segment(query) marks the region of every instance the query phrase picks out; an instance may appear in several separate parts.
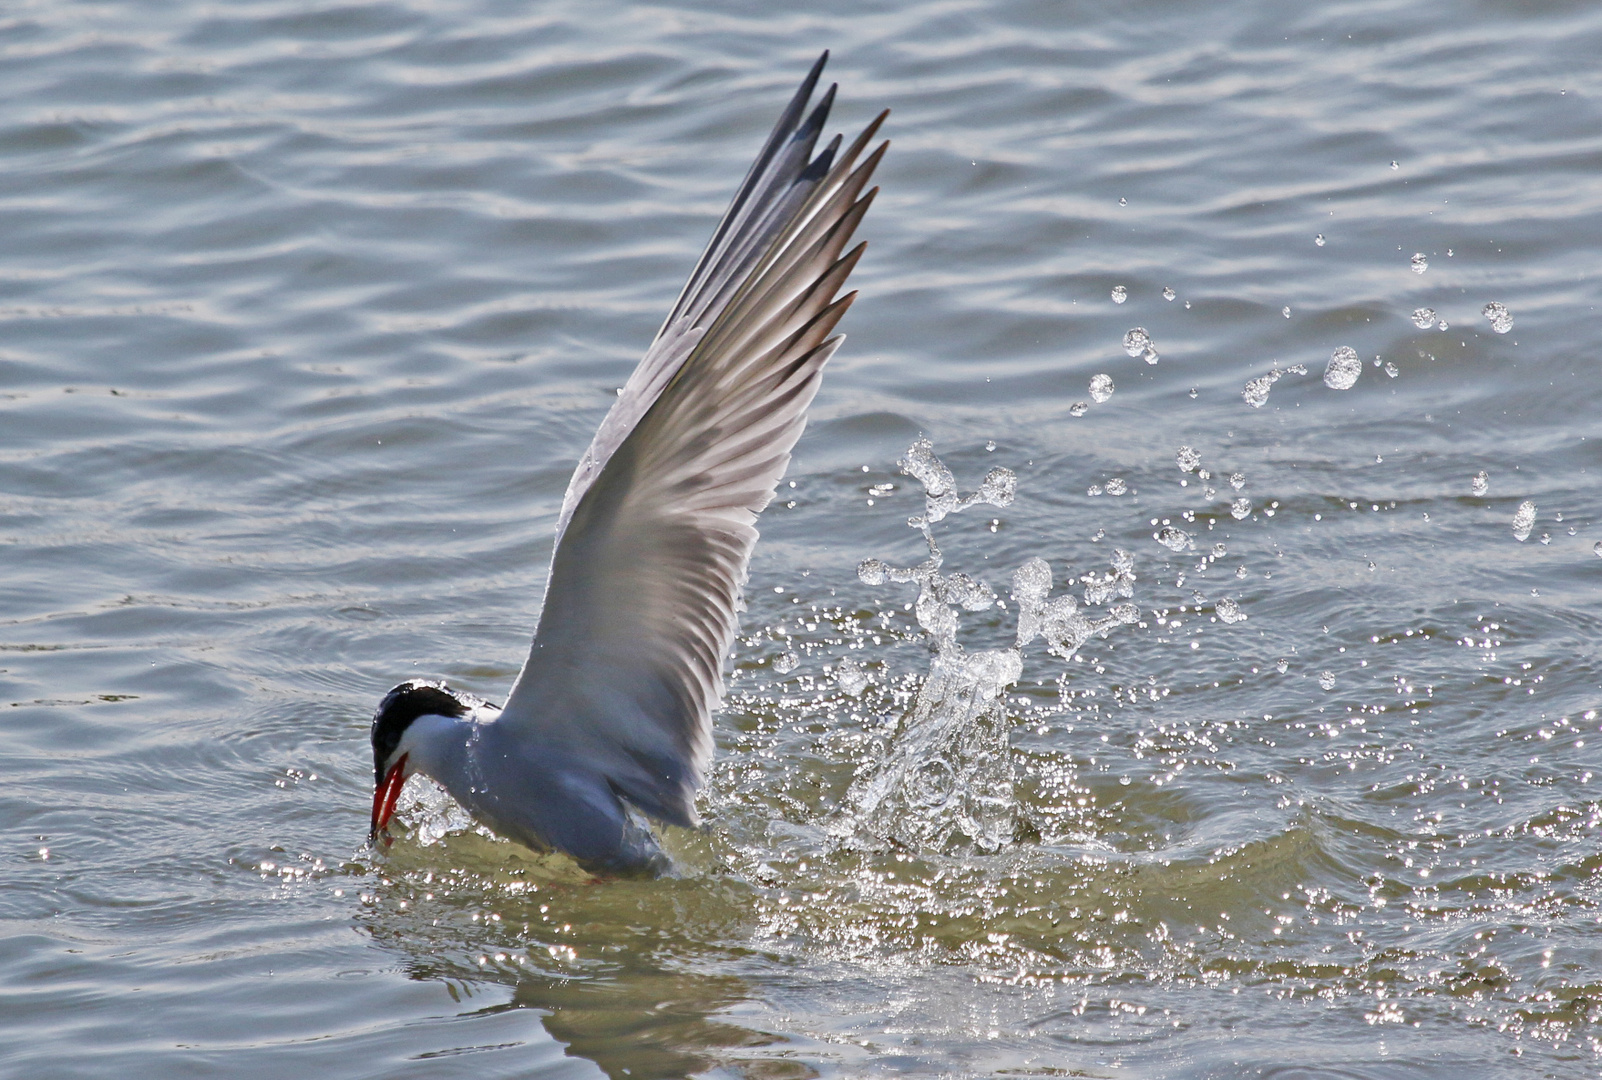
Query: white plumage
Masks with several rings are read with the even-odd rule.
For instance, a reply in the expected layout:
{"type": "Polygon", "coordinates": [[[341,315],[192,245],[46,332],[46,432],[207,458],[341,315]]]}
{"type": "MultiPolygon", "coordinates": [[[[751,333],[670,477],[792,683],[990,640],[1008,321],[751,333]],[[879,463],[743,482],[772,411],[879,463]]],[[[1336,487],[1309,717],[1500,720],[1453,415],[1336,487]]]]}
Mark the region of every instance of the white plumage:
{"type": "Polygon", "coordinates": [[[813,156],[836,89],[807,111],[826,53],[786,108],[665,322],[579,462],[564,499],[545,597],[530,653],[503,709],[455,694],[439,684],[408,683],[394,689],[374,717],[374,833],[385,825],[405,775],[419,770],[443,784],[475,817],[512,840],[566,851],[588,865],[612,870],[661,869],[663,857],[638,813],[680,826],[697,822],[694,800],[711,756],[711,714],[722,693],[722,664],[736,631],[740,594],[757,534],[755,522],[785,471],[825,364],[843,339],[830,334],[856,295],[836,296],[865,246],[845,249],[875,194],[862,192],[888,144],[857,162],[886,115],[882,114],[841,154],[839,137],[813,156]]]}

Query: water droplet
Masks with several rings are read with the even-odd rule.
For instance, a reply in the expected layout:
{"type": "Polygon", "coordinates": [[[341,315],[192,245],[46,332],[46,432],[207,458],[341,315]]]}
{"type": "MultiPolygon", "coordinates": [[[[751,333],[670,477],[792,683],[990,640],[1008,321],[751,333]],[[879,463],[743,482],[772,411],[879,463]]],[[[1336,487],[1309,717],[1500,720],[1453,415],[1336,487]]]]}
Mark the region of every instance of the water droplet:
{"type": "Polygon", "coordinates": [[[1386,362],[1384,369],[1388,377],[1393,378],[1398,377],[1400,373],[1399,370],[1394,363],[1386,362]]]}
{"type": "Polygon", "coordinates": [[[1152,365],[1158,363],[1160,358],[1158,353],[1153,346],[1148,346],[1140,356],[1147,364],[1152,365]]]}
{"type": "Polygon", "coordinates": [[[1287,673],[1289,665],[1288,658],[1280,658],[1275,665],[1278,673],[1283,674],[1287,673]]]}
{"type": "Polygon", "coordinates": [[[772,665],[774,670],[780,674],[787,674],[797,668],[800,662],[799,656],[794,651],[787,651],[774,659],[772,665]]]}
{"type": "Polygon", "coordinates": [[[1415,325],[1421,329],[1429,329],[1434,323],[1437,314],[1433,308],[1421,307],[1414,310],[1411,317],[1415,325]]]}
{"type": "Polygon", "coordinates": [[[1321,247],[1326,245],[1326,238],[1320,233],[1315,235],[1314,241],[1315,245],[1321,247]]]}
{"type": "Polygon", "coordinates": [[[1089,385],[1089,391],[1092,398],[1096,403],[1103,403],[1110,399],[1115,389],[1113,381],[1110,375],[1103,373],[1092,376],[1089,385]]]}
{"type": "Polygon", "coordinates": [[[1389,167],[1393,170],[1399,170],[1399,164],[1396,160],[1392,160],[1389,167]]]}
{"type": "Polygon", "coordinates": [[[987,452],[992,452],[996,449],[997,443],[993,440],[988,440],[986,443],[985,448],[987,452]]]}
{"type": "Polygon", "coordinates": [[[1188,473],[1194,471],[1199,467],[1201,459],[1199,452],[1188,446],[1181,446],[1176,455],[1176,463],[1182,472],[1188,473]]]}
{"type": "Polygon", "coordinates": [[[1422,274],[1426,272],[1428,268],[1428,259],[1424,253],[1420,252],[1412,255],[1410,262],[1410,268],[1416,274],[1422,274]]]}
{"type": "Polygon", "coordinates": [[[1077,418],[1084,416],[1089,409],[1089,403],[1081,401],[1070,404],[1069,410],[1070,415],[1077,418]]]}
{"type": "Polygon", "coordinates": [[[1123,348],[1129,357],[1140,357],[1145,350],[1153,344],[1148,332],[1144,327],[1135,327],[1126,332],[1123,339],[1123,348]]]}
{"type": "Polygon", "coordinates": [[[1537,511],[1536,504],[1530,500],[1524,500],[1517,509],[1511,526],[1516,539],[1523,543],[1528,539],[1534,523],[1537,511]]]}
{"type": "Polygon", "coordinates": [[[888,568],[880,559],[870,558],[859,562],[858,577],[865,584],[872,586],[884,584],[888,579],[888,568]]]}
{"type": "Polygon", "coordinates": [[[1235,574],[1236,579],[1245,579],[1248,575],[1245,565],[1242,565],[1237,567],[1235,574]]]}
{"type": "Polygon", "coordinates": [[[1087,489],[1086,493],[1088,497],[1097,497],[1103,494],[1103,488],[1098,484],[1092,484],[1087,489]]]}
{"type": "Polygon", "coordinates": [[[1176,293],[1174,289],[1170,287],[1164,287],[1161,294],[1166,301],[1173,301],[1176,297],[1176,293]]]}
{"type": "Polygon", "coordinates": [[[1184,303],[1184,308],[1188,310],[1192,307],[1191,301],[1187,300],[1184,303]]]}
{"type": "Polygon", "coordinates": [[[1348,346],[1342,346],[1333,352],[1323,377],[1324,384],[1332,389],[1343,390],[1349,389],[1357,382],[1361,372],[1361,362],[1355,350],[1348,346]]]}
{"type": "Polygon", "coordinates": [[[1198,397],[1198,392],[1197,388],[1192,387],[1188,392],[1188,397],[1194,400],[1198,397]]]}
{"type": "Polygon", "coordinates": [[[1282,308],[1282,316],[1287,319],[1291,318],[1292,311],[1290,307],[1287,305],[1282,308]]]}
{"type": "Polygon", "coordinates": [[[1164,526],[1155,536],[1159,543],[1173,551],[1183,551],[1191,544],[1191,537],[1182,530],[1169,526],[1164,526]]]}
{"type": "Polygon", "coordinates": [[[1116,304],[1122,304],[1128,299],[1128,293],[1126,288],[1121,285],[1117,285],[1111,291],[1111,299],[1116,304]]]}
{"type": "Polygon", "coordinates": [[[1488,491],[1488,474],[1483,470],[1471,479],[1471,494],[1477,497],[1482,497],[1486,495],[1488,491]]]}
{"type": "Polygon", "coordinates": [[[1320,673],[1318,677],[1318,682],[1321,689],[1328,691],[1333,690],[1335,683],[1335,676],[1332,671],[1326,670],[1320,673]]]}
{"type": "Polygon", "coordinates": [[[1121,478],[1112,478],[1107,481],[1105,487],[1107,494],[1114,496],[1120,496],[1126,493],[1127,489],[1127,483],[1121,478]]]}
{"type": "Polygon", "coordinates": [[[1120,197],[1119,202],[1119,206],[1127,206],[1127,199],[1124,197],[1120,197]]]}
{"type": "Polygon", "coordinates": [[[1242,520],[1249,516],[1252,508],[1252,504],[1249,498],[1242,497],[1232,500],[1230,511],[1232,517],[1237,520],[1242,520]]]}
{"type": "Polygon", "coordinates": [[[1271,388],[1281,375],[1275,371],[1267,375],[1249,380],[1242,392],[1242,397],[1248,405],[1254,408],[1261,408],[1268,398],[1271,388]]]}
{"type": "Polygon", "coordinates": [[[1598,541],[1593,546],[1593,553],[1599,557],[1602,557],[1602,541],[1598,541]]]}
{"type": "Polygon", "coordinates": [[[1244,488],[1246,481],[1246,477],[1241,473],[1237,472],[1228,477],[1231,487],[1238,491],[1244,488]]]}
{"type": "Polygon", "coordinates": [[[834,677],[837,684],[844,693],[853,697],[859,695],[870,683],[870,677],[857,663],[848,658],[840,661],[836,668],[834,677]]]}
{"type": "Polygon", "coordinates": [[[1489,302],[1482,310],[1482,315],[1490,320],[1494,333],[1504,334],[1510,331],[1513,325],[1513,317],[1506,306],[1498,302],[1489,302]]]}
{"type": "Polygon", "coordinates": [[[1240,610],[1238,605],[1234,600],[1227,598],[1222,598],[1217,601],[1215,609],[1219,620],[1227,624],[1231,624],[1246,620],[1248,616],[1240,610]]]}

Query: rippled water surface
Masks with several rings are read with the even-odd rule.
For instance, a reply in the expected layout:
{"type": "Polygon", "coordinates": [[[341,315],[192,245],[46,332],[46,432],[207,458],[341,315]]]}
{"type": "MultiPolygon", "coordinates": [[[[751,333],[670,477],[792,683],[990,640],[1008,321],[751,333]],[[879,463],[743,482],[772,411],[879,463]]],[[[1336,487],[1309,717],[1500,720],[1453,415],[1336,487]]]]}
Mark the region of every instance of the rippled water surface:
{"type": "Polygon", "coordinates": [[[0,9],[0,1013],[0,1071],[9,1076],[618,1076],[1581,1077],[1602,1067],[1602,493],[1597,248],[1602,239],[1602,13],[1586,3],[858,3],[801,7],[504,3],[19,3],[0,9]],[[567,474],[670,303],[753,152],[813,56],[827,46],[845,130],[893,108],[856,305],[782,495],[765,515],[701,830],[667,836],[682,872],[662,882],[603,882],[470,829],[420,780],[408,792],[410,831],[382,856],[362,847],[372,780],[366,725],[379,695],[404,676],[431,674],[498,701],[525,651],[567,474]],[[858,563],[916,568],[925,488],[896,464],[922,433],[966,496],[997,466],[1016,471],[1017,495],[932,522],[944,593],[858,563]],[[1042,559],[1055,588],[1021,601],[1012,575],[1042,559]],[[1023,615],[1049,632],[1012,652],[1023,615]],[[951,633],[936,659],[921,620],[951,633]]]}

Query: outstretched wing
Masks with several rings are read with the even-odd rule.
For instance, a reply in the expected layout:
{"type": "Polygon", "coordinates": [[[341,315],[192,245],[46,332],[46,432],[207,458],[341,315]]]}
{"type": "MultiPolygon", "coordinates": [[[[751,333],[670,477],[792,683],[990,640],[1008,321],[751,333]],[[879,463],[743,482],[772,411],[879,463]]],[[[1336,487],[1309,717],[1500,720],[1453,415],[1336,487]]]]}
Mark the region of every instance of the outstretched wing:
{"type": "Polygon", "coordinates": [[[741,589],[757,534],[754,524],[784,472],[826,362],[842,339],[829,335],[856,294],[835,298],[865,245],[842,254],[876,192],[861,193],[888,144],[855,163],[885,117],[882,113],[842,155],[839,138],[812,156],[836,88],[807,113],[825,53],[784,112],[652,346],[629,380],[574,474],[565,499],[541,617],[529,656],[498,723],[603,779],[613,791],[656,818],[685,826],[696,821],[693,798],[712,752],[710,714],[722,692],[721,663],[735,633],[741,589]]]}

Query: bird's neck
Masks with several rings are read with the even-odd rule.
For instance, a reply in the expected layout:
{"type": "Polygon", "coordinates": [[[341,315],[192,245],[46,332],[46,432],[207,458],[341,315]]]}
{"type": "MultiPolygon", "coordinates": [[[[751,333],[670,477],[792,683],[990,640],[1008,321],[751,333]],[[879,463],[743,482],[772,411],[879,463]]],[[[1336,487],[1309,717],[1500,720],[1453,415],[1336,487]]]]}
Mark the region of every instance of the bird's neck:
{"type": "Polygon", "coordinates": [[[439,782],[460,801],[470,784],[468,746],[480,726],[468,719],[433,715],[419,716],[408,728],[403,739],[403,747],[410,756],[408,763],[409,771],[420,772],[439,782]]]}

